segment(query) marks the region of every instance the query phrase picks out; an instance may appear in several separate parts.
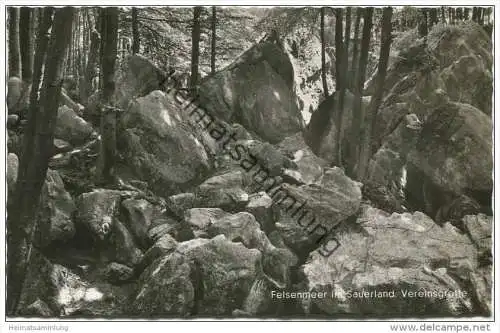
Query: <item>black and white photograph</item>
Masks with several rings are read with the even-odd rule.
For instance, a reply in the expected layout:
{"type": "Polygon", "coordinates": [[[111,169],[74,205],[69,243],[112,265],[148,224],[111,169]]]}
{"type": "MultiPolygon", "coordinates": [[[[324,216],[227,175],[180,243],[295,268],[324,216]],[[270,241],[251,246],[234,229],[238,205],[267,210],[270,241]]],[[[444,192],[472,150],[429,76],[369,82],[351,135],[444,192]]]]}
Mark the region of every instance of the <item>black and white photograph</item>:
{"type": "Polygon", "coordinates": [[[4,326],[9,332],[30,330],[8,322],[56,320],[50,325],[98,320],[332,321],[394,320],[418,322],[415,329],[387,325],[386,331],[440,331],[419,326],[442,319],[474,322],[447,331],[492,331],[495,310],[494,239],[494,144],[495,6],[431,2],[424,5],[322,3],[250,5],[198,3],[149,5],[136,3],[118,5],[50,2],[30,6],[7,1],[3,6],[4,52],[4,195],[4,326]]]}

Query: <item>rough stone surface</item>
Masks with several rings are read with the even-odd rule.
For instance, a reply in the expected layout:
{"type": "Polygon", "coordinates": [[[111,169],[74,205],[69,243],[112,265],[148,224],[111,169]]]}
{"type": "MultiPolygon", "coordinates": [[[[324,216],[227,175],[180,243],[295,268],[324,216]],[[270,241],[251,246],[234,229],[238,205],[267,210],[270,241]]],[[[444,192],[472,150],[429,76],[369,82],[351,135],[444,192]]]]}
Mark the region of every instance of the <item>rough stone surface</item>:
{"type": "Polygon", "coordinates": [[[162,196],[166,197],[201,182],[202,177],[206,175],[210,168],[209,157],[203,145],[195,136],[195,132],[184,120],[183,110],[171,95],[167,95],[160,91],[155,91],[144,97],[137,98],[123,117],[121,123],[122,129],[120,149],[123,153],[128,164],[139,179],[147,181],[153,191],[162,196]]]}
{"type": "MultiPolygon", "coordinates": [[[[373,315],[380,316],[420,316],[431,317],[468,315],[476,313],[470,295],[457,293],[453,291],[463,291],[460,284],[447,273],[454,260],[470,259],[472,266],[476,265],[474,245],[462,234],[449,224],[439,228],[429,217],[420,212],[390,215],[375,208],[365,207],[358,221],[365,233],[346,233],[339,237],[340,247],[327,258],[317,251],[313,252],[302,269],[306,277],[306,286],[310,290],[333,292],[335,296],[312,300],[321,313],[334,314],[349,314],[357,316],[373,315]],[[354,292],[389,292],[394,293],[378,297],[353,297],[354,292]],[[428,297],[409,297],[404,293],[420,291],[441,293],[442,297],[436,295],[428,297]]],[[[312,305],[305,302],[304,307],[310,310],[312,305]]]]}
{"type": "Polygon", "coordinates": [[[47,246],[54,241],[65,242],[71,239],[76,234],[75,226],[72,219],[76,206],[70,194],[65,189],[63,181],[57,171],[49,169],[46,176],[46,180],[42,189],[40,205],[41,208],[37,224],[36,243],[41,247],[47,246]]]}
{"type": "Polygon", "coordinates": [[[297,104],[297,98],[292,89],[294,78],[293,69],[289,59],[281,48],[273,43],[264,42],[256,45],[247,51],[231,65],[202,81],[200,87],[200,105],[213,115],[227,121],[236,121],[268,142],[277,143],[287,136],[299,132],[304,125],[297,104]]]}
{"type": "Polygon", "coordinates": [[[55,131],[55,137],[66,141],[74,145],[80,145],[86,142],[90,137],[93,132],[93,127],[82,118],[73,110],[66,106],[62,106],[58,108],[58,113],[55,131]]]}

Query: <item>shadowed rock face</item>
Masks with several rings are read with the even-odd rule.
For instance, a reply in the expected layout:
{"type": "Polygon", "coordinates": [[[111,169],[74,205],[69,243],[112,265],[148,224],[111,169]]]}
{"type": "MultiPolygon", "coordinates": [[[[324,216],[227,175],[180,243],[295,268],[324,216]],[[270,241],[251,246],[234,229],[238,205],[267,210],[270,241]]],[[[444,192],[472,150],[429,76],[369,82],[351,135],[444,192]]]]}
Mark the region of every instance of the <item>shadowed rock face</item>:
{"type": "Polygon", "coordinates": [[[491,152],[492,148],[491,132],[492,128],[491,118],[479,110],[470,105],[450,102],[436,110],[427,120],[416,146],[409,155],[408,181],[407,190],[411,198],[422,201],[429,201],[428,213],[435,214],[440,205],[449,203],[442,200],[445,193],[452,199],[464,194],[478,201],[483,205],[491,205],[485,193],[491,194],[493,184],[491,174],[493,164],[491,152]]]}
{"type": "Polygon", "coordinates": [[[237,121],[250,131],[254,132],[267,142],[276,143],[288,136],[298,132],[303,128],[303,121],[296,102],[296,97],[293,91],[293,69],[285,52],[276,44],[265,41],[258,44],[246,52],[230,66],[203,80],[199,90],[199,104],[207,110],[211,115],[219,117],[226,121],[237,121]]]}

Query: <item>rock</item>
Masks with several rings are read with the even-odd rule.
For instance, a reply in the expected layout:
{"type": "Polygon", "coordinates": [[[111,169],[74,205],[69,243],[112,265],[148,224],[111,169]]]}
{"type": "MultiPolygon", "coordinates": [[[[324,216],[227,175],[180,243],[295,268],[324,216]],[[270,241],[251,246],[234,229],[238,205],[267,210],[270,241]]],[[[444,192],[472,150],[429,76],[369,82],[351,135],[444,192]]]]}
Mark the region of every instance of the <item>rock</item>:
{"type": "Polygon", "coordinates": [[[120,140],[122,144],[119,148],[128,164],[139,179],[147,181],[152,190],[159,195],[167,197],[186,188],[198,184],[210,169],[209,157],[203,146],[195,136],[194,131],[183,118],[185,112],[172,96],[166,95],[160,91],[154,91],[148,95],[136,99],[121,120],[121,125],[123,129],[120,140]]]}
{"type": "Polygon", "coordinates": [[[192,271],[188,258],[178,253],[174,253],[157,260],[155,264],[148,267],[142,274],[139,281],[139,291],[132,303],[128,312],[136,316],[159,317],[164,318],[170,316],[178,318],[179,316],[184,317],[191,315],[195,302],[195,295],[196,291],[190,278],[192,271]]]}
{"type": "Polygon", "coordinates": [[[271,194],[275,203],[274,210],[277,217],[276,227],[286,243],[298,256],[303,255],[315,248],[322,242],[330,237],[330,235],[338,225],[355,214],[359,210],[361,199],[361,184],[348,178],[340,168],[327,169],[324,176],[319,184],[305,185],[298,187],[284,183],[278,190],[271,194]]]}
{"type": "MultiPolygon", "coordinates": [[[[334,151],[337,140],[337,113],[336,108],[338,96],[338,92],[335,92],[324,100],[313,114],[309,123],[304,133],[304,139],[307,144],[315,154],[330,163],[335,161],[334,151]]],[[[354,95],[346,91],[344,102],[344,109],[342,121],[343,132],[341,134],[341,147],[345,153],[347,150],[347,143],[349,139],[348,132],[352,125],[352,113],[345,110],[353,110],[354,99],[354,95]]],[[[369,102],[369,97],[362,99],[362,108],[367,109],[369,102]]]]}
{"type": "Polygon", "coordinates": [[[125,59],[123,68],[117,73],[115,96],[118,106],[124,110],[128,108],[129,102],[138,97],[143,97],[156,90],[161,90],[167,78],[165,74],[160,70],[148,59],[138,54],[130,55],[125,59]]]}
{"type": "Polygon", "coordinates": [[[191,227],[194,233],[195,237],[200,237],[207,234],[206,233],[209,227],[213,222],[213,221],[229,215],[231,215],[219,208],[193,208],[186,211],[184,217],[185,222],[191,227]]]}
{"type": "Polygon", "coordinates": [[[318,181],[323,174],[323,169],[328,167],[328,163],[324,160],[316,156],[307,145],[304,140],[302,133],[297,134],[286,138],[277,146],[279,150],[283,152],[286,156],[290,156],[297,167],[297,171],[299,171],[302,176],[303,181],[307,184],[311,184],[318,181]]]}
{"type": "Polygon", "coordinates": [[[178,243],[170,234],[165,234],[155,242],[155,244],[146,251],[140,262],[136,267],[136,272],[141,272],[147,267],[152,264],[155,260],[168,254],[172,252],[176,249],[178,243]]]}
{"type": "MultiPolygon", "coordinates": [[[[81,278],[70,270],[63,266],[58,264],[53,264],[33,247],[30,262],[28,267],[24,286],[19,304],[19,308],[21,312],[27,311],[29,307],[39,300],[45,303],[50,310],[52,316],[58,317],[70,314],[82,308],[84,308],[91,302],[103,296],[103,295],[94,288],[89,288],[81,278]]],[[[40,309],[46,314],[48,310],[44,307],[40,309]]],[[[44,306],[39,301],[39,305],[44,306]]]]}
{"type": "Polygon", "coordinates": [[[118,211],[121,199],[121,192],[114,190],[98,189],[91,192],[82,194],[76,199],[77,209],[75,221],[86,229],[97,239],[103,240],[108,237],[111,230],[115,215],[118,211]]]}
{"type": "Polygon", "coordinates": [[[198,276],[194,279],[193,283],[198,290],[200,282],[204,286],[202,299],[198,299],[197,309],[200,316],[217,316],[230,315],[233,310],[242,306],[243,300],[249,293],[252,285],[259,273],[259,262],[262,256],[257,249],[249,249],[241,244],[231,242],[221,234],[210,240],[197,239],[179,244],[178,251],[191,260],[196,268],[198,276]]]}
{"type": "Polygon", "coordinates": [[[44,318],[53,317],[54,315],[50,308],[48,306],[45,302],[39,299],[37,299],[37,300],[24,309],[20,309],[20,313],[22,316],[31,317],[37,317],[44,318]]]}
{"type": "Polygon", "coordinates": [[[182,218],[187,210],[195,207],[196,201],[195,195],[192,193],[181,193],[168,197],[166,201],[169,208],[175,215],[182,218]]]}
{"type": "Polygon", "coordinates": [[[492,227],[493,221],[492,217],[487,216],[483,214],[476,215],[468,215],[463,218],[463,224],[466,231],[470,238],[477,248],[479,253],[485,255],[491,259],[492,255],[492,242],[493,232],[492,227]]]}
{"type": "Polygon", "coordinates": [[[10,129],[14,129],[18,127],[19,123],[19,115],[15,114],[9,114],[7,117],[7,128],[10,129]]]}
{"type": "Polygon", "coordinates": [[[259,192],[250,196],[249,201],[245,209],[248,212],[254,216],[259,223],[261,227],[261,229],[267,233],[271,231],[274,227],[273,211],[272,210],[273,201],[269,195],[264,192],[259,192]]]}
{"type": "Polygon", "coordinates": [[[61,106],[58,110],[58,113],[55,131],[55,137],[66,141],[76,146],[83,144],[90,139],[93,130],[92,126],[83,119],[84,118],[79,117],[75,111],[65,106],[61,106]]]}
{"type": "Polygon", "coordinates": [[[8,152],[11,153],[15,154],[19,156],[22,154],[22,149],[23,145],[22,142],[23,136],[16,133],[16,132],[9,130],[7,130],[8,137],[7,140],[7,144],[8,152]]]}
{"type": "Polygon", "coordinates": [[[160,209],[156,207],[146,200],[142,199],[126,199],[121,203],[124,214],[124,220],[125,224],[132,234],[136,242],[140,247],[141,249],[146,250],[149,246],[148,230],[153,220],[154,219],[161,214],[160,209]]]}
{"type": "Polygon", "coordinates": [[[7,178],[8,196],[9,198],[13,197],[18,176],[19,162],[17,155],[12,153],[8,153],[7,158],[7,178]]]}
{"type": "Polygon", "coordinates": [[[148,232],[149,239],[153,243],[157,242],[164,234],[169,234],[178,241],[186,241],[191,239],[195,236],[189,224],[182,221],[167,217],[167,218],[164,217],[160,219],[154,220],[148,232]]]}
{"type": "Polygon", "coordinates": [[[492,141],[491,137],[492,123],[490,118],[478,109],[466,104],[449,102],[441,107],[437,108],[427,120],[416,146],[409,154],[406,192],[409,199],[416,207],[421,207],[429,214],[435,214],[440,207],[448,203],[444,200],[448,194],[455,197],[462,195],[468,195],[482,205],[491,207],[491,193],[493,184],[491,174],[493,166],[492,155],[492,141]],[[423,198],[427,198],[431,208],[422,207],[423,198]]]}
{"type": "Polygon", "coordinates": [[[112,262],[107,266],[106,271],[106,276],[108,280],[112,283],[117,284],[124,282],[125,282],[131,279],[133,275],[133,269],[125,265],[114,262],[112,262]]]}
{"type": "Polygon", "coordinates": [[[118,220],[114,220],[112,225],[112,229],[110,237],[109,245],[112,251],[111,255],[114,261],[123,264],[127,266],[133,267],[141,261],[143,254],[136,244],[134,238],[126,227],[118,220]]]}
{"type": "Polygon", "coordinates": [[[287,136],[299,132],[303,127],[303,121],[300,114],[293,89],[294,80],[293,68],[285,52],[275,44],[267,42],[261,42],[244,53],[231,65],[213,75],[202,80],[199,91],[199,105],[205,108],[208,113],[225,121],[237,121],[247,129],[254,132],[267,142],[277,143],[287,136]]]}
{"type": "Polygon", "coordinates": [[[196,239],[179,244],[176,251],[157,260],[144,271],[140,278],[139,285],[139,292],[132,305],[132,312],[137,314],[146,313],[150,316],[187,316],[195,314],[201,316],[229,316],[235,308],[241,308],[244,298],[249,293],[253,282],[256,278],[261,257],[259,251],[247,248],[240,244],[230,242],[222,234],[212,239],[196,239]]]}
{"type": "Polygon", "coordinates": [[[62,179],[57,171],[49,169],[46,176],[46,180],[43,186],[40,201],[40,214],[38,215],[37,228],[35,239],[35,243],[42,248],[47,246],[55,241],[64,243],[72,239],[76,231],[72,218],[76,208],[76,206],[71,196],[66,190],[62,179]]]}
{"type": "Polygon", "coordinates": [[[470,277],[471,287],[473,295],[477,300],[479,307],[480,315],[487,317],[490,317],[492,314],[492,307],[491,292],[493,287],[492,274],[492,269],[491,265],[489,266],[480,268],[477,272],[472,272],[470,277]]]}
{"type": "Polygon", "coordinates": [[[8,114],[20,114],[26,111],[29,105],[29,97],[31,89],[31,85],[27,86],[20,78],[16,77],[9,77],[7,84],[7,104],[8,114]]]}
{"type": "MultiPolygon", "coordinates": [[[[347,314],[360,318],[368,314],[378,316],[414,317],[458,316],[476,313],[468,292],[462,289],[459,283],[447,274],[447,267],[454,258],[469,258],[475,266],[475,250],[473,244],[453,227],[448,224],[442,227],[437,226],[430,218],[420,212],[390,215],[375,208],[365,207],[357,221],[365,233],[346,233],[341,236],[342,242],[338,248],[327,257],[318,250],[311,253],[307,262],[302,268],[305,278],[306,290],[313,290],[327,293],[327,298],[310,300],[321,312],[329,315],[340,314],[347,314]],[[432,296],[408,296],[410,292],[424,291],[432,296]],[[372,293],[371,296],[360,296],[364,292],[372,293]]],[[[305,304],[306,308],[311,309],[310,304],[305,304]]]]}
{"type": "Polygon", "coordinates": [[[65,106],[69,108],[75,112],[78,116],[82,116],[84,111],[84,107],[80,104],[73,101],[73,99],[69,96],[68,95],[67,91],[63,88],[61,89],[60,102],[60,106],[65,106]]]}
{"type": "Polygon", "coordinates": [[[59,139],[55,138],[53,141],[53,153],[54,155],[71,151],[72,149],[73,148],[69,142],[59,139]]]}
{"type": "Polygon", "coordinates": [[[444,83],[447,92],[451,100],[472,105],[491,117],[492,109],[491,98],[493,91],[493,78],[490,68],[485,67],[487,63],[478,55],[471,54],[461,57],[448,67],[443,69],[440,75],[444,83]]]}
{"type": "Polygon", "coordinates": [[[209,237],[213,237],[222,234],[228,239],[234,242],[239,241],[248,248],[256,248],[262,253],[264,253],[271,250],[273,246],[263,231],[260,230],[260,226],[252,214],[245,212],[240,212],[240,213],[223,216],[213,221],[207,228],[209,237]]]}
{"type": "Polygon", "coordinates": [[[247,205],[249,198],[248,193],[244,190],[245,186],[244,176],[242,171],[231,171],[226,173],[209,178],[198,187],[195,192],[196,204],[199,207],[209,207],[220,208],[229,211],[236,211],[247,205]]]}

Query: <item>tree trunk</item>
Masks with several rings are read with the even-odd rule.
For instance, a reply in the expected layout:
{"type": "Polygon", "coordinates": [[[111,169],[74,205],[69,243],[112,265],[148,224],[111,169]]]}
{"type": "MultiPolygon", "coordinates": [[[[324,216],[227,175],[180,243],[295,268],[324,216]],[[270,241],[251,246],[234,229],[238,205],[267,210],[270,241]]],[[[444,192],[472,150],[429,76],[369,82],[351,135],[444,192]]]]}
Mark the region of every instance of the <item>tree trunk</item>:
{"type": "Polygon", "coordinates": [[[328,90],[328,86],[326,76],[327,72],[326,63],[326,52],[325,47],[326,49],[325,30],[325,14],[326,8],[322,7],[320,11],[320,24],[321,46],[321,67],[322,65],[321,75],[323,87],[325,98],[328,97],[329,93],[328,90]]]}
{"type": "Polygon", "coordinates": [[[481,7],[478,7],[478,22],[482,27],[484,24],[484,17],[485,9],[481,7]]]}
{"type": "Polygon", "coordinates": [[[463,8],[460,7],[456,8],[456,18],[458,21],[462,21],[463,20],[462,9],[463,8]]]}
{"type": "MultiPolygon", "coordinates": [[[[64,60],[66,52],[71,36],[73,13],[74,9],[70,6],[56,10],[49,47],[45,47],[48,52],[45,62],[45,71],[41,94],[39,100],[37,97],[37,89],[33,89],[31,95],[31,101],[38,100],[30,106],[30,133],[24,137],[23,155],[20,162],[18,182],[16,188],[14,200],[9,212],[8,259],[7,263],[8,285],[8,296],[7,313],[11,316],[15,315],[22,290],[31,249],[31,237],[42,187],[44,183],[52,148],[60,94],[63,80],[64,60]]],[[[40,31],[40,37],[37,42],[37,48],[34,83],[35,88],[39,80],[42,53],[49,24],[51,15],[47,15],[51,9],[45,8],[43,22],[40,29],[47,28],[45,31],[40,31]]]]}
{"type": "Polygon", "coordinates": [[[350,74],[349,77],[349,86],[352,90],[354,88],[355,82],[354,78],[356,74],[358,66],[359,51],[359,34],[361,17],[363,14],[363,9],[360,7],[358,7],[356,13],[356,17],[354,34],[353,55],[350,74]]]}
{"type": "Polygon", "coordinates": [[[474,22],[478,22],[478,7],[473,7],[472,18],[472,19],[474,22]]]}
{"type": "Polygon", "coordinates": [[[446,22],[445,13],[445,9],[443,5],[441,8],[441,20],[444,25],[446,22]]]}
{"type": "Polygon", "coordinates": [[[33,72],[33,59],[34,49],[33,38],[34,34],[33,27],[33,19],[32,15],[33,9],[29,7],[21,7],[20,11],[19,30],[20,49],[22,76],[23,81],[27,83],[31,83],[33,72]]]}
{"type": "Polygon", "coordinates": [[[431,27],[439,22],[438,15],[438,8],[431,8],[430,11],[430,25],[431,27]]]}
{"type": "Polygon", "coordinates": [[[454,24],[455,24],[456,18],[456,12],[455,8],[451,7],[451,22],[449,23],[454,24]]]}
{"type": "Polygon", "coordinates": [[[353,108],[352,127],[349,143],[350,143],[348,164],[348,172],[352,175],[356,175],[356,166],[358,161],[361,129],[364,118],[364,113],[362,107],[362,94],[364,86],[370,41],[372,25],[373,7],[364,8],[363,29],[361,47],[359,62],[355,77],[354,98],[353,108]]]}
{"type": "Polygon", "coordinates": [[[211,39],[211,73],[214,74],[216,70],[216,31],[217,13],[216,6],[212,6],[212,11],[211,30],[211,34],[212,32],[211,39]]]}
{"type": "Polygon", "coordinates": [[[364,124],[364,134],[362,138],[362,143],[361,147],[358,171],[358,181],[363,181],[365,177],[368,168],[368,164],[371,157],[371,141],[373,132],[375,128],[378,110],[381,103],[384,91],[385,81],[392,38],[392,28],[391,24],[392,12],[392,7],[387,7],[383,9],[382,23],[381,42],[380,55],[378,65],[378,70],[376,80],[376,90],[370,102],[364,124]]]}
{"type": "Polygon", "coordinates": [[[467,7],[465,7],[464,10],[464,20],[467,21],[469,20],[469,15],[470,9],[467,7]]]}
{"type": "Polygon", "coordinates": [[[138,22],[138,8],[133,6],[132,11],[132,32],[133,36],[132,53],[137,55],[140,51],[140,36],[138,22]]]}
{"type": "Polygon", "coordinates": [[[418,30],[419,36],[420,38],[425,37],[428,35],[427,15],[427,10],[428,9],[424,8],[420,10],[420,13],[418,25],[418,30]]]}
{"type": "MultiPolygon", "coordinates": [[[[90,44],[87,63],[85,72],[84,81],[84,85],[82,97],[82,101],[86,102],[91,94],[92,94],[93,90],[99,87],[92,87],[92,82],[94,78],[97,74],[97,63],[100,51],[100,35],[96,27],[100,27],[98,24],[100,13],[98,13],[96,19],[96,26],[91,28],[90,37],[90,44]]],[[[88,24],[91,24],[90,20],[88,24]]]]}
{"type": "Polygon", "coordinates": [[[197,94],[196,93],[197,87],[199,79],[199,47],[201,30],[200,21],[201,11],[201,7],[194,7],[194,11],[192,33],[192,42],[191,65],[191,69],[190,88],[193,95],[197,94]]]}
{"type": "Polygon", "coordinates": [[[350,35],[351,15],[351,8],[347,6],[346,13],[346,22],[344,38],[344,42],[342,45],[342,31],[343,9],[336,9],[336,49],[337,59],[341,60],[336,62],[337,68],[337,84],[336,89],[338,92],[338,101],[336,107],[336,116],[335,120],[336,124],[336,140],[335,142],[336,146],[334,150],[335,154],[335,159],[338,166],[342,166],[342,149],[343,117],[344,101],[347,81],[348,59],[348,52],[350,35]]]}
{"type": "Polygon", "coordinates": [[[19,8],[13,7],[8,7],[9,19],[9,39],[8,44],[9,54],[8,52],[9,60],[9,77],[17,77],[21,78],[21,61],[20,56],[19,21],[20,12],[19,14],[19,8]]]}
{"type": "Polygon", "coordinates": [[[113,183],[115,158],[116,154],[116,110],[113,104],[113,97],[115,89],[115,82],[114,78],[115,70],[115,66],[118,50],[118,7],[107,7],[101,9],[101,54],[100,69],[102,86],[101,103],[101,114],[100,131],[102,136],[101,147],[98,164],[97,177],[96,182],[100,184],[113,183]]]}

